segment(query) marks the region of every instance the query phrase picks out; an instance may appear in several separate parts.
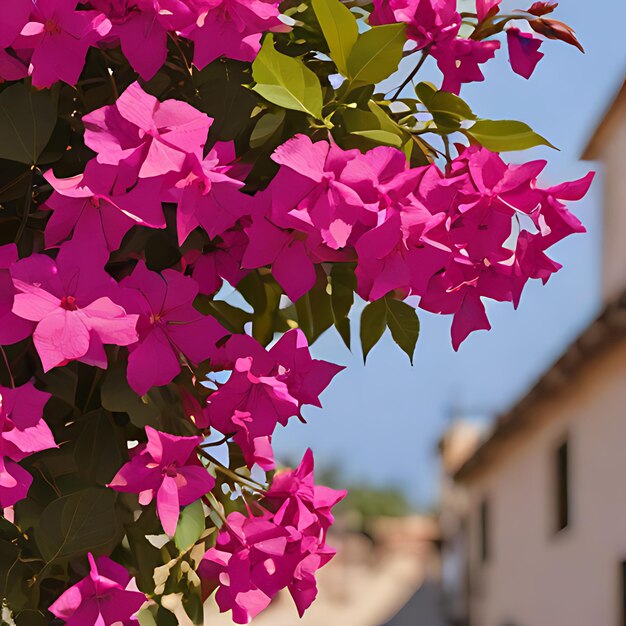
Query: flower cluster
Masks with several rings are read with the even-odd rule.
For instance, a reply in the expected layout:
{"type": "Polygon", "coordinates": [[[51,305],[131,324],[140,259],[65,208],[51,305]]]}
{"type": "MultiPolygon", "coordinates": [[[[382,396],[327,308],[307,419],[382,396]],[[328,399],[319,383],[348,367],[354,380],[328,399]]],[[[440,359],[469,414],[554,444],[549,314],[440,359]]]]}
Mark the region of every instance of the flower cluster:
{"type": "Polygon", "coordinates": [[[319,396],[342,367],[328,362],[311,358],[306,339],[301,330],[295,329],[284,334],[278,342],[268,351],[252,338],[240,335],[233,335],[216,354],[216,361],[232,371],[227,381],[211,394],[200,425],[209,426],[224,434],[230,434],[241,449],[249,468],[256,464],[267,471],[274,467],[274,459],[271,445],[272,435],[278,424],[286,426],[290,417],[299,416],[303,405],[320,406],[319,396]]]}
{"type": "MultiPolygon", "coordinates": [[[[521,19],[541,36],[580,46],[568,26],[546,17],[557,5],[538,1],[525,11],[501,14],[499,0],[476,0],[476,13],[459,13],[456,0],[375,0],[368,20],[335,1],[288,6],[281,17],[277,0],[10,0],[0,25],[0,82],[27,79],[23,85],[0,85],[6,133],[20,149],[2,151],[10,179],[2,187],[3,220],[12,225],[0,248],[0,418],[0,505],[19,531],[11,541],[21,606],[52,614],[69,625],[137,624],[142,608],[160,620],[168,598],[183,595],[181,610],[199,614],[200,592],[217,588],[216,603],[238,623],[249,623],[281,590],[288,589],[301,616],[317,595],[315,573],[335,555],[326,542],[334,507],[345,493],[315,485],[313,454],[308,450],[299,467],[254,480],[245,468],[274,471],[273,433],[309,406],[321,407],[320,396],[343,367],[313,358],[308,344],[334,323],[349,345],[349,311],[355,296],[403,311],[410,345],[418,322],[413,308],[401,302],[411,295],[422,309],[451,316],[454,349],[474,330],[489,328],[484,299],[518,303],[528,279],[546,280],[561,267],[547,255],[551,245],[585,229],[564,204],[584,197],[593,176],[545,188],[538,183],[545,161],[513,165],[479,144],[480,134],[464,123],[477,119],[456,95],[464,83],[483,79],[482,68],[501,45],[493,37],[506,33],[512,70],[528,79],[542,55],[540,39],[518,28],[521,19]],[[434,128],[430,122],[422,128],[415,101],[404,101],[411,114],[403,118],[372,90],[403,53],[434,57],[444,76],[440,117],[474,140],[469,148],[458,143],[453,159],[447,135],[445,165],[424,136],[434,128]],[[85,574],[85,556],[90,573],[59,596],[58,572],[85,574]],[[250,306],[244,309],[222,300],[224,280],[234,287],[250,306]],[[351,36],[335,46],[334,17],[350,20],[351,36]],[[69,547],[53,545],[75,518],[81,521],[69,547]],[[92,556],[92,549],[117,556],[136,573],[141,593],[127,570],[106,556],[92,556]],[[223,465],[209,449],[228,443],[229,462],[223,465]],[[348,79],[336,92],[327,77],[337,69],[348,79]],[[97,495],[106,514],[96,516],[84,503],[97,495]],[[166,534],[153,542],[142,538],[160,527],[166,534]],[[322,31],[308,42],[305,35],[318,25],[322,31]],[[43,417],[53,416],[54,435],[43,417]],[[394,36],[382,47],[377,37],[394,36]]],[[[420,69],[419,61],[392,101],[420,69]]],[[[447,130],[432,115],[438,137],[447,130]]],[[[431,108],[419,87],[420,105],[431,108]]]]}
{"type": "Polygon", "coordinates": [[[0,27],[0,80],[16,80],[30,75],[35,86],[48,87],[59,80],[75,86],[83,69],[88,51],[91,47],[107,48],[119,45],[132,68],[145,80],[151,79],[166,62],[168,37],[181,36],[195,43],[194,64],[200,69],[221,56],[243,61],[252,61],[260,48],[261,37],[264,32],[286,30],[279,17],[278,2],[274,0],[94,0],[81,4],[76,0],[12,0],[0,27]]]}
{"type": "Polygon", "coordinates": [[[518,304],[524,286],[531,277],[546,280],[561,267],[546,256],[546,249],[570,234],[585,231],[582,225],[567,209],[561,201],[582,199],[591,184],[593,173],[578,181],[544,189],[537,186],[537,178],[547,162],[536,161],[520,165],[507,165],[498,154],[479,147],[466,148],[443,173],[435,164],[417,168],[408,168],[404,154],[395,148],[379,147],[363,154],[355,150],[344,150],[326,140],[314,143],[307,137],[299,135],[277,149],[273,157],[282,167],[269,187],[250,226],[245,229],[250,241],[242,260],[243,267],[258,267],[270,263],[275,277],[290,298],[297,298],[308,291],[315,281],[314,263],[356,259],[359,296],[374,301],[391,292],[420,297],[420,307],[433,312],[454,315],[452,337],[455,350],[471,331],[489,327],[481,297],[518,304]]]}
{"type": "MultiPolygon", "coordinates": [[[[476,26],[471,38],[461,33],[462,17],[457,8],[457,0],[374,0],[374,10],[370,17],[370,23],[374,25],[402,22],[407,24],[407,37],[413,44],[413,50],[430,54],[435,59],[444,78],[441,90],[459,94],[461,84],[485,80],[480,66],[493,58],[500,47],[500,41],[484,41],[485,38],[498,31],[494,26],[495,17],[502,18],[503,23],[508,23],[512,20],[524,20],[537,32],[551,39],[560,39],[581,48],[571,30],[561,23],[542,17],[556,9],[556,3],[546,2],[536,2],[528,10],[501,17],[499,11],[501,0],[476,0],[476,26]]],[[[537,64],[545,54],[538,51],[543,41],[530,33],[521,31],[517,26],[509,25],[506,31],[509,59],[513,71],[527,79],[531,76],[537,64]]]]}
{"type": "Polygon", "coordinates": [[[234,623],[246,624],[269,605],[272,598],[282,589],[288,589],[301,616],[314,600],[317,594],[315,572],[331,560],[335,552],[326,542],[327,531],[333,520],[331,509],[345,496],[345,492],[314,485],[314,465],[312,452],[308,450],[297,470],[277,472],[272,486],[260,504],[260,515],[230,513],[218,536],[216,546],[206,552],[199,569],[200,576],[219,582],[216,599],[221,611],[231,610],[234,623]]]}

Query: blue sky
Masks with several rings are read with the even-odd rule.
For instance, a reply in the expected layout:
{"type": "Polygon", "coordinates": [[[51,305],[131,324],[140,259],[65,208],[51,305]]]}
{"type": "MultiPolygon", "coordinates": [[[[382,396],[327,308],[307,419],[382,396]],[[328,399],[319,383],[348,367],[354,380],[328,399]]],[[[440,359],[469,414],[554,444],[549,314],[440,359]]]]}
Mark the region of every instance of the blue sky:
{"type": "MultiPolygon", "coordinates": [[[[565,266],[547,285],[529,284],[518,310],[496,303],[487,307],[493,330],[475,333],[454,354],[449,339],[450,319],[420,311],[421,331],[413,368],[387,335],[372,352],[364,367],[358,347],[351,355],[333,330],[326,333],[311,349],[315,356],[348,366],[321,397],[325,408],[308,411],[306,426],[292,420],[288,428],[276,432],[275,443],[278,458],[298,459],[307,447],[313,447],[319,465],[339,468],[346,482],[365,481],[379,486],[393,485],[403,489],[414,504],[428,506],[436,502],[438,481],[436,444],[454,413],[491,418],[514,403],[599,310],[602,180],[599,174],[587,198],[573,207],[590,232],[555,246],[552,256],[565,266]]],[[[462,95],[480,117],[495,119],[518,119],[526,122],[560,148],[561,152],[539,149],[525,153],[522,159],[547,158],[550,162],[542,180],[547,183],[577,178],[598,165],[578,161],[584,145],[620,86],[626,66],[623,25],[626,21],[626,4],[621,0],[603,0],[602,4],[582,0],[562,0],[555,17],[573,26],[587,51],[586,55],[558,41],[543,44],[545,56],[529,82],[511,72],[505,50],[486,66],[486,82],[465,86],[462,95]]],[[[421,79],[439,80],[427,67],[421,79]]]]}

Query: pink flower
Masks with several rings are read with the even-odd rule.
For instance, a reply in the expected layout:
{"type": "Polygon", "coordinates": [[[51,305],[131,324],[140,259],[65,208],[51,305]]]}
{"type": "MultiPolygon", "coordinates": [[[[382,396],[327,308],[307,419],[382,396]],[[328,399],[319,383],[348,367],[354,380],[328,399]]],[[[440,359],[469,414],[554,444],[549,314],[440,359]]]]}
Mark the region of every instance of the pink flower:
{"type": "Polygon", "coordinates": [[[476,0],[476,5],[478,21],[481,22],[485,21],[485,20],[494,16],[498,13],[499,7],[501,0],[476,0]]]}
{"type": "Polygon", "coordinates": [[[352,161],[360,158],[360,153],[355,150],[345,151],[333,144],[323,141],[314,143],[306,135],[297,135],[276,149],[271,158],[283,167],[271,184],[271,221],[284,228],[296,228],[302,231],[319,235],[323,243],[334,250],[345,247],[355,226],[363,220],[373,222],[375,218],[370,219],[364,206],[364,202],[351,186],[343,181],[342,174],[352,161]]]}
{"type": "Polygon", "coordinates": [[[208,0],[205,4],[206,9],[199,17],[195,26],[183,31],[183,35],[194,42],[194,64],[198,69],[202,69],[216,59],[222,56],[241,61],[253,61],[260,49],[260,41],[263,33],[269,31],[283,31],[289,29],[279,20],[278,0],[208,0]]]}
{"type": "Polygon", "coordinates": [[[206,552],[198,570],[199,576],[220,582],[215,598],[222,612],[231,610],[234,623],[246,624],[268,606],[274,596],[282,589],[288,589],[301,617],[317,595],[315,573],[334,557],[335,551],[325,543],[327,530],[333,521],[331,508],[345,496],[345,492],[340,492],[315,485],[313,479],[313,456],[309,449],[297,471],[278,472],[267,497],[260,504],[269,508],[258,518],[231,512],[218,535],[216,546],[206,552]]]}
{"type": "Polygon", "coordinates": [[[89,552],[88,557],[90,568],[89,575],[65,591],[49,608],[50,612],[69,626],[104,626],[119,624],[128,625],[137,623],[132,618],[146,601],[145,595],[137,590],[135,583],[125,568],[105,556],[101,556],[96,559],[89,552]]]}
{"type": "Polygon", "coordinates": [[[118,179],[118,169],[112,166],[99,164],[94,158],[87,165],[83,174],[69,179],[57,179],[51,169],[46,173],[45,177],[55,190],[43,208],[53,209],[53,213],[46,226],[45,235],[47,246],[52,246],[66,239],[73,233],[75,241],[87,241],[96,236],[102,236],[108,250],[113,251],[120,247],[123,237],[133,226],[138,225],[154,228],[166,228],[160,199],[161,189],[161,180],[157,178],[140,179],[132,189],[128,190],[124,187],[116,190],[118,179]]]}
{"type": "Polygon", "coordinates": [[[295,302],[315,285],[316,275],[314,265],[302,235],[298,232],[284,230],[272,224],[270,220],[262,216],[253,218],[252,223],[244,229],[248,239],[248,243],[241,262],[243,268],[250,269],[272,265],[272,274],[290,299],[295,302]]]}
{"type": "Polygon", "coordinates": [[[8,345],[16,343],[32,335],[35,326],[33,322],[29,321],[17,316],[12,312],[14,301],[14,295],[18,292],[14,286],[9,269],[11,265],[18,261],[18,254],[16,244],[8,244],[0,247],[0,345],[8,345]]]}
{"type": "Polygon", "coordinates": [[[150,80],[164,64],[167,56],[167,40],[168,32],[179,31],[195,22],[197,18],[197,10],[192,9],[189,2],[182,0],[91,0],[91,6],[101,11],[108,17],[113,25],[108,37],[120,42],[122,51],[135,71],[145,80],[150,80]]]}
{"type": "Polygon", "coordinates": [[[450,253],[443,269],[433,275],[421,295],[420,307],[434,312],[454,315],[452,330],[453,346],[456,350],[471,331],[490,328],[482,298],[513,302],[517,307],[524,284],[531,278],[540,278],[545,282],[560,266],[545,256],[545,250],[564,237],[584,230],[581,223],[568,212],[561,199],[570,200],[580,199],[590,186],[592,174],[578,181],[543,190],[537,186],[536,178],[545,166],[544,160],[509,166],[496,154],[480,147],[469,147],[452,164],[447,178],[421,186],[417,195],[426,205],[436,205],[445,211],[450,253]]]}
{"type": "Polygon", "coordinates": [[[114,290],[117,284],[102,268],[105,263],[96,250],[84,248],[71,243],[62,245],[56,261],[45,255],[35,254],[12,265],[11,272],[13,283],[18,292],[14,298],[13,313],[20,317],[37,323],[33,336],[35,346],[39,354],[45,371],[73,360],[78,360],[105,368],[108,361],[102,344],[129,345],[137,340],[136,324],[138,316],[128,314],[106,295],[114,290]]]}
{"type": "Polygon", "coordinates": [[[121,468],[108,486],[117,491],[139,494],[140,505],[148,505],[156,496],[157,513],[165,532],[172,537],[175,533],[181,506],[189,505],[203,496],[213,488],[215,481],[198,459],[196,449],[202,441],[202,437],[183,437],[166,434],[146,425],[147,444],[141,444],[131,451],[131,460],[121,468]]]}
{"type": "Polygon", "coordinates": [[[271,446],[271,437],[278,423],[286,426],[289,418],[298,414],[299,408],[297,399],[290,394],[286,382],[275,375],[255,373],[253,369],[255,362],[252,356],[237,358],[229,380],[210,396],[207,412],[210,426],[225,434],[235,433],[234,440],[241,449],[249,467],[257,464],[264,469],[271,469],[275,466],[271,446]]]}
{"type": "Polygon", "coordinates": [[[202,250],[195,250],[185,255],[185,261],[192,266],[192,278],[198,282],[200,294],[212,295],[220,289],[223,283],[223,279],[235,287],[249,272],[241,267],[244,252],[249,242],[244,232],[239,230],[228,230],[205,246],[202,250]]]}
{"type": "Polygon", "coordinates": [[[149,178],[182,171],[187,155],[194,155],[201,160],[212,119],[186,103],[175,100],[167,100],[162,103],[142,90],[138,83],[132,83],[113,105],[103,107],[83,117],[85,128],[85,144],[97,153],[97,159],[100,164],[119,166],[122,171],[117,175],[130,187],[138,178],[149,178]]]}
{"type": "Polygon", "coordinates": [[[137,327],[139,335],[138,342],[129,348],[128,368],[127,373],[129,385],[140,395],[144,395],[152,386],[169,384],[181,370],[180,359],[182,354],[193,363],[200,363],[209,357],[215,349],[216,342],[227,333],[214,318],[203,315],[192,306],[198,291],[198,284],[192,278],[186,277],[174,270],[166,269],[161,274],[149,271],[143,262],[139,262],[130,276],[122,280],[121,286],[125,288],[118,296],[128,311],[138,314],[139,320],[137,327]]]}
{"type": "Polygon", "coordinates": [[[275,474],[270,488],[265,495],[261,504],[274,513],[274,520],[283,526],[289,525],[294,527],[301,532],[306,532],[325,541],[328,528],[333,524],[334,519],[330,510],[346,496],[347,492],[343,490],[339,491],[327,487],[314,485],[314,459],[312,451],[308,448],[297,470],[285,470],[279,471],[275,474]]]}
{"type": "Polygon", "coordinates": [[[284,334],[268,352],[251,337],[233,335],[215,356],[214,363],[222,362],[223,366],[232,370],[231,378],[210,396],[206,411],[208,425],[224,434],[235,433],[234,440],[242,449],[246,461],[251,468],[255,463],[264,469],[273,469],[274,463],[271,441],[273,432],[278,424],[285,426],[291,416],[299,416],[301,407],[306,404],[320,407],[319,396],[342,367],[325,361],[311,359],[306,339],[301,330],[292,330],[284,334]]]}
{"type": "Polygon", "coordinates": [[[217,151],[212,149],[202,161],[193,155],[188,158],[183,169],[164,200],[176,202],[178,206],[177,213],[177,227],[179,243],[182,245],[192,231],[200,225],[212,239],[234,226],[241,217],[250,213],[251,197],[239,191],[244,183],[231,177],[228,166],[221,165],[217,151]]]}
{"type": "Polygon", "coordinates": [[[51,394],[39,391],[30,383],[14,389],[0,387],[0,507],[6,508],[25,498],[32,482],[31,475],[17,463],[33,453],[56,447],[52,433],[43,418],[43,409],[51,394]]]}
{"type": "Polygon", "coordinates": [[[494,57],[496,51],[501,46],[499,41],[477,41],[468,39],[456,38],[451,41],[437,44],[431,49],[432,56],[437,59],[437,64],[443,75],[444,79],[441,89],[452,93],[458,94],[463,83],[481,81],[485,79],[479,66],[494,57]]]}
{"type": "Polygon", "coordinates": [[[24,63],[24,62],[9,54],[4,50],[0,49],[0,81],[13,81],[20,80],[28,76],[28,69],[24,63]]]}
{"type": "Polygon", "coordinates": [[[15,389],[0,387],[1,404],[0,409],[0,420],[1,424],[0,437],[2,441],[2,455],[10,457],[13,461],[20,461],[30,455],[40,451],[56,447],[52,433],[43,418],[43,410],[51,395],[36,389],[32,383],[27,383],[15,389]]]}
{"type": "Polygon", "coordinates": [[[28,22],[33,6],[32,0],[13,0],[3,7],[3,15],[0,21],[0,49],[10,47],[28,22]]]}
{"type": "Polygon", "coordinates": [[[407,24],[407,37],[415,42],[417,51],[437,43],[449,42],[458,32],[461,22],[461,17],[456,8],[456,0],[374,0],[374,11],[370,18],[370,23],[374,25],[397,22],[403,22],[407,24]]]}
{"type": "Polygon", "coordinates": [[[32,77],[34,86],[47,87],[60,80],[72,85],[77,83],[83,68],[89,47],[97,44],[111,30],[111,23],[103,14],[97,11],[76,10],[77,0],[39,0],[31,5],[31,21],[22,29],[20,37],[12,44],[15,49],[32,51],[31,63],[29,73],[32,77]]]}
{"type": "Polygon", "coordinates": [[[527,79],[531,76],[538,62],[543,58],[544,54],[538,51],[543,41],[536,38],[530,33],[525,33],[514,27],[507,28],[507,39],[510,61],[513,71],[527,79]]]}

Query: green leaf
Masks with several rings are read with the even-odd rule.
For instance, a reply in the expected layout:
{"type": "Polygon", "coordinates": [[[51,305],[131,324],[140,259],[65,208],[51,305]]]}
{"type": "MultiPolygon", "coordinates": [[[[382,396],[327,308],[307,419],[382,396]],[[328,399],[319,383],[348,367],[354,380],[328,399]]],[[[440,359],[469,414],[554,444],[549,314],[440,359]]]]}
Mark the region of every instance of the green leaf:
{"type": "Polygon", "coordinates": [[[396,147],[400,147],[402,144],[401,138],[397,135],[384,130],[366,130],[362,131],[353,131],[351,134],[364,137],[372,140],[379,144],[396,147]]]}
{"type": "Polygon", "coordinates": [[[139,611],[137,615],[137,619],[140,626],[157,626],[157,623],[154,618],[150,609],[146,608],[139,611]]]}
{"type": "Polygon", "coordinates": [[[210,131],[209,137],[211,141],[217,140],[225,141],[234,139],[247,129],[250,122],[250,116],[259,99],[251,90],[243,86],[250,83],[252,79],[249,64],[225,59],[221,59],[210,64],[201,71],[194,70],[193,80],[199,96],[198,107],[214,119],[210,131]]]}
{"type": "Polygon", "coordinates": [[[269,33],[265,38],[261,49],[252,66],[253,78],[256,83],[253,89],[267,100],[284,108],[304,112],[321,121],[322,117],[323,93],[318,77],[300,59],[284,55],[275,50],[273,36],[269,33]]]}
{"type": "Polygon", "coordinates": [[[317,340],[321,335],[324,332],[333,325],[334,321],[331,305],[331,298],[328,287],[328,280],[324,270],[317,266],[316,269],[317,277],[316,282],[312,289],[304,295],[295,303],[298,325],[306,336],[310,344],[317,340]]]}
{"type": "Polygon", "coordinates": [[[396,71],[402,56],[403,48],[406,41],[404,24],[391,24],[387,25],[376,26],[361,34],[353,48],[348,59],[348,75],[352,84],[375,84],[385,79],[396,71]]]}
{"type": "Polygon", "coordinates": [[[348,72],[348,58],[359,36],[356,18],[346,6],[339,0],[311,0],[314,10],[329,48],[331,57],[340,72],[345,76],[348,72]]]}
{"type": "Polygon", "coordinates": [[[249,143],[251,148],[258,148],[262,146],[283,126],[285,119],[285,112],[282,108],[276,111],[271,111],[263,115],[258,121],[252,132],[249,143]]]}
{"type": "Polygon", "coordinates": [[[160,409],[151,401],[149,396],[143,398],[137,395],[129,386],[126,379],[126,370],[123,361],[118,361],[109,366],[100,390],[102,406],[109,411],[127,413],[133,425],[142,428],[148,425],[159,427],[160,409]]]}
{"type": "Polygon", "coordinates": [[[203,505],[201,499],[183,508],[181,512],[174,539],[176,547],[182,552],[197,541],[200,537],[205,529],[205,518],[203,505]]]}
{"type": "Polygon", "coordinates": [[[63,560],[90,551],[95,552],[119,539],[119,529],[115,511],[116,494],[109,488],[88,488],[62,497],[51,502],[43,511],[34,532],[35,541],[43,557],[48,563],[63,560]]]}
{"type": "Polygon", "coordinates": [[[50,92],[45,90],[37,91],[28,88],[22,82],[6,88],[0,95],[0,158],[11,160],[31,165],[36,164],[39,158],[51,137],[57,121],[57,109],[50,92]]]}
{"type": "Polygon", "coordinates": [[[330,276],[331,294],[331,306],[335,327],[349,350],[351,347],[351,328],[350,321],[348,316],[353,305],[354,301],[354,292],[356,288],[356,278],[354,272],[354,265],[345,263],[337,263],[333,265],[330,276]]]}
{"type": "Polygon", "coordinates": [[[76,443],[74,458],[77,466],[85,478],[98,484],[105,485],[110,481],[122,465],[122,455],[117,441],[115,429],[109,416],[104,410],[98,410],[84,416],[81,420],[83,426],[76,443]]]}
{"type": "Polygon", "coordinates": [[[360,327],[360,335],[363,353],[363,358],[365,363],[370,350],[378,343],[385,330],[387,321],[387,307],[384,299],[382,299],[369,303],[364,309],[361,316],[360,327]]]}
{"type": "Polygon", "coordinates": [[[525,150],[540,145],[544,145],[557,149],[547,139],[536,133],[526,124],[522,122],[509,120],[479,120],[472,127],[464,132],[487,149],[497,152],[525,150]]]}
{"type": "Polygon", "coordinates": [[[456,95],[445,91],[437,91],[432,85],[422,82],[415,89],[416,93],[433,117],[433,121],[439,129],[445,132],[453,132],[459,129],[462,121],[469,120],[475,120],[476,116],[468,105],[463,99],[456,95]]]}
{"type": "Polygon", "coordinates": [[[387,309],[387,315],[386,320],[392,336],[395,342],[409,357],[411,364],[413,364],[413,356],[420,330],[419,320],[415,309],[406,303],[389,297],[385,297],[385,301],[387,309]]]}

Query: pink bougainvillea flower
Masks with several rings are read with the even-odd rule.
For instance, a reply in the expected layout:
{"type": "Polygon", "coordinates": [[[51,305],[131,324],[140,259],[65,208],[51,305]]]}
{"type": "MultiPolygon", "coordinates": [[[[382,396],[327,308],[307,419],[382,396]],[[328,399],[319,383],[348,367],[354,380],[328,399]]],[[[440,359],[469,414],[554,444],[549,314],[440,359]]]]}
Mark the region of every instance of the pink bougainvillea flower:
{"type": "Polygon", "coordinates": [[[185,36],[194,42],[194,64],[198,69],[202,69],[216,59],[222,56],[241,61],[253,61],[260,49],[261,36],[264,32],[290,30],[279,20],[278,0],[207,0],[203,6],[204,10],[193,27],[182,32],[185,36]]]}
{"type": "Polygon", "coordinates": [[[36,389],[30,382],[25,385],[14,389],[0,387],[0,507],[6,508],[25,498],[32,482],[32,476],[17,463],[33,453],[56,447],[52,433],[43,418],[43,408],[51,395],[36,389]]]}
{"type": "Polygon", "coordinates": [[[310,290],[315,283],[316,277],[314,263],[308,251],[303,237],[299,232],[284,230],[274,225],[266,217],[254,217],[252,223],[244,229],[249,241],[242,259],[242,267],[250,269],[272,265],[272,274],[290,299],[294,302],[310,290]]]}
{"type": "Polygon", "coordinates": [[[329,362],[312,358],[306,337],[300,329],[293,329],[283,334],[269,351],[269,355],[278,365],[279,370],[284,370],[284,377],[291,395],[297,398],[300,407],[304,404],[321,407],[319,396],[326,388],[337,374],[342,371],[345,367],[329,362]]]}
{"type": "Polygon", "coordinates": [[[489,18],[494,17],[498,13],[499,7],[501,0],[476,0],[476,5],[478,21],[482,22],[489,18]]]}
{"type": "Polygon", "coordinates": [[[0,409],[0,435],[2,451],[2,455],[10,457],[13,461],[19,461],[28,456],[40,451],[56,447],[52,433],[43,418],[44,406],[52,395],[36,389],[32,383],[28,383],[15,389],[0,387],[1,404],[0,409]]]}
{"type": "Polygon", "coordinates": [[[161,102],[144,91],[137,83],[132,83],[113,105],[103,107],[81,118],[85,126],[85,144],[97,153],[97,159],[100,164],[118,166],[124,170],[119,175],[130,185],[138,178],[148,178],[181,171],[188,155],[194,155],[201,160],[212,119],[183,101],[171,100],[161,102]]]}
{"type": "Polygon", "coordinates": [[[443,269],[433,275],[421,293],[420,307],[433,312],[454,315],[452,327],[453,347],[457,349],[461,342],[474,330],[490,328],[482,299],[509,301],[517,306],[524,286],[530,278],[539,278],[545,282],[560,266],[545,255],[547,248],[565,237],[584,230],[582,224],[569,212],[561,200],[579,200],[586,192],[591,182],[592,174],[577,181],[542,190],[536,180],[545,165],[545,161],[535,161],[519,165],[507,165],[498,155],[480,147],[469,147],[451,163],[447,176],[425,177],[415,193],[425,205],[437,206],[445,213],[450,253],[443,269]]]}
{"type": "Polygon", "coordinates": [[[140,315],[137,327],[139,335],[138,342],[130,347],[127,373],[129,385],[140,395],[144,395],[151,387],[169,383],[181,370],[180,359],[182,355],[193,363],[200,363],[209,357],[215,349],[215,343],[228,333],[213,317],[203,315],[192,306],[198,291],[198,285],[196,281],[172,269],[166,269],[161,274],[148,270],[144,262],[139,262],[130,276],[122,280],[121,286],[125,288],[118,297],[128,311],[140,315]]]}
{"type": "Polygon", "coordinates": [[[319,396],[342,367],[325,361],[311,359],[306,337],[298,328],[285,333],[268,352],[255,340],[247,336],[233,335],[216,354],[215,362],[232,371],[230,378],[210,396],[206,411],[207,426],[211,426],[224,434],[235,433],[234,439],[240,446],[250,467],[256,463],[264,469],[271,469],[275,466],[270,442],[277,424],[285,426],[291,416],[299,416],[303,405],[321,406],[319,396]]]}
{"type": "Polygon", "coordinates": [[[249,242],[245,233],[240,230],[228,230],[219,237],[214,239],[201,250],[195,250],[185,255],[185,262],[192,266],[192,277],[198,282],[200,294],[212,295],[220,289],[224,279],[234,287],[250,272],[241,267],[243,255],[249,242]]]}
{"type": "Polygon", "coordinates": [[[374,25],[398,22],[403,22],[407,24],[407,37],[415,42],[417,51],[437,43],[449,42],[457,34],[461,24],[461,17],[456,8],[456,0],[374,0],[374,11],[370,17],[370,23],[374,25]]]}
{"type": "Polygon", "coordinates": [[[275,474],[270,488],[266,493],[262,502],[263,506],[274,513],[274,520],[282,525],[289,525],[295,527],[298,531],[321,537],[325,541],[327,529],[335,522],[330,510],[346,496],[347,492],[343,490],[335,490],[327,487],[315,485],[314,478],[314,459],[312,451],[308,448],[297,470],[281,470],[275,474]]]}
{"type": "Polygon", "coordinates": [[[355,227],[362,221],[375,222],[375,217],[368,215],[361,198],[350,185],[342,181],[342,173],[353,160],[360,158],[360,152],[356,150],[343,150],[334,144],[324,141],[313,143],[308,136],[297,135],[276,149],[271,158],[283,167],[273,181],[270,189],[271,205],[271,217],[275,224],[284,228],[297,228],[302,231],[317,234],[321,241],[330,248],[336,250],[346,246],[355,227]]]}
{"type": "Polygon", "coordinates": [[[88,240],[100,234],[111,252],[118,249],[124,236],[133,226],[138,225],[154,228],[165,228],[165,222],[161,202],[161,182],[160,178],[140,179],[131,190],[123,188],[117,191],[118,169],[112,166],[101,165],[94,159],[87,164],[84,174],[68,179],[57,179],[51,169],[44,175],[55,190],[43,207],[53,209],[53,214],[46,225],[45,234],[46,246],[53,246],[66,239],[73,233],[75,240],[88,240]]]}
{"type": "Polygon", "coordinates": [[[32,0],[13,0],[4,7],[3,15],[0,21],[0,48],[6,48],[10,47],[29,20],[30,15],[33,8],[33,4],[32,0]]]}
{"type": "Polygon", "coordinates": [[[514,27],[507,28],[507,41],[511,66],[514,72],[522,76],[527,79],[531,76],[538,62],[543,58],[544,54],[538,51],[543,41],[534,37],[532,34],[523,32],[514,27]]]}
{"type": "Polygon", "coordinates": [[[181,506],[189,505],[203,496],[213,488],[215,481],[198,459],[196,448],[202,441],[202,437],[180,437],[161,432],[146,425],[147,444],[142,444],[131,450],[131,460],[122,467],[108,486],[117,491],[139,493],[139,503],[146,506],[156,497],[157,512],[165,532],[172,537],[175,533],[181,506]]]}
{"type": "Polygon", "coordinates": [[[137,341],[137,315],[128,314],[108,297],[117,287],[117,283],[103,269],[106,251],[104,257],[91,246],[78,246],[72,242],[62,245],[56,260],[42,254],[36,254],[21,260],[11,266],[13,283],[18,292],[14,297],[13,314],[36,323],[33,339],[45,371],[73,360],[79,360],[105,369],[107,362],[103,344],[128,345],[137,341]]]}
{"type": "Polygon", "coordinates": [[[33,50],[29,72],[36,87],[48,87],[60,80],[72,85],[77,83],[85,63],[86,55],[89,47],[97,44],[111,30],[111,24],[104,14],[98,11],[77,10],[77,0],[38,0],[31,4],[31,12],[30,21],[24,26],[19,37],[12,45],[17,50],[33,50]]]}
{"type": "Polygon", "coordinates": [[[35,325],[34,323],[17,316],[12,312],[14,301],[14,296],[17,292],[13,284],[9,269],[18,259],[18,254],[16,244],[8,244],[0,247],[0,345],[9,345],[20,341],[32,335],[35,325]]]}
{"type": "Polygon", "coordinates": [[[191,3],[180,0],[91,0],[91,6],[103,12],[112,23],[112,28],[107,39],[119,40],[123,53],[135,71],[145,80],[150,80],[164,64],[167,56],[167,37],[169,31],[179,31],[193,24],[198,16],[197,10],[192,10],[191,3]]]}
{"type": "Polygon", "coordinates": [[[199,576],[220,582],[215,598],[222,613],[231,609],[233,622],[246,625],[267,606],[280,590],[288,588],[301,617],[317,595],[315,572],[332,559],[336,552],[325,543],[327,529],[334,522],[330,509],[345,496],[345,492],[336,491],[315,485],[313,478],[313,456],[309,449],[297,471],[278,472],[268,494],[261,502],[261,507],[268,507],[259,517],[245,516],[239,513],[231,513],[218,535],[216,546],[206,552],[198,570],[199,576]]]}
{"type": "Polygon", "coordinates": [[[177,227],[179,243],[183,243],[194,229],[200,226],[206,231],[210,238],[214,238],[234,226],[239,219],[251,211],[251,197],[239,191],[244,183],[231,177],[228,172],[229,168],[220,164],[218,152],[213,150],[201,161],[194,156],[189,157],[178,179],[164,199],[177,203],[177,227]]]}
{"type": "Polygon", "coordinates": [[[286,382],[275,375],[258,375],[253,371],[254,361],[252,356],[238,358],[227,382],[211,395],[207,409],[209,425],[225,434],[235,432],[234,440],[240,447],[249,466],[256,464],[266,470],[274,468],[274,461],[271,446],[271,437],[278,423],[286,426],[289,418],[298,414],[299,410],[298,401],[289,392],[286,382]]]}
{"type": "Polygon", "coordinates": [[[437,60],[437,64],[444,77],[441,89],[452,93],[458,94],[463,83],[483,81],[484,77],[480,65],[493,58],[500,45],[499,41],[477,41],[468,39],[456,38],[451,41],[433,46],[432,55],[437,60]]]}
{"type": "Polygon", "coordinates": [[[146,601],[146,596],[137,589],[135,582],[125,568],[104,555],[95,559],[90,552],[88,558],[90,569],[89,575],[65,591],[49,608],[50,612],[69,626],[107,626],[115,624],[131,625],[137,623],[132,618],[146,601]]]}
{"type": "Polygon", "coordinates": [[[0,49],[0,81],[13,81],[20,80],[28,76],[28,69],[25,63],[19,59],[11,55],[5,50],[0,49]]]}

